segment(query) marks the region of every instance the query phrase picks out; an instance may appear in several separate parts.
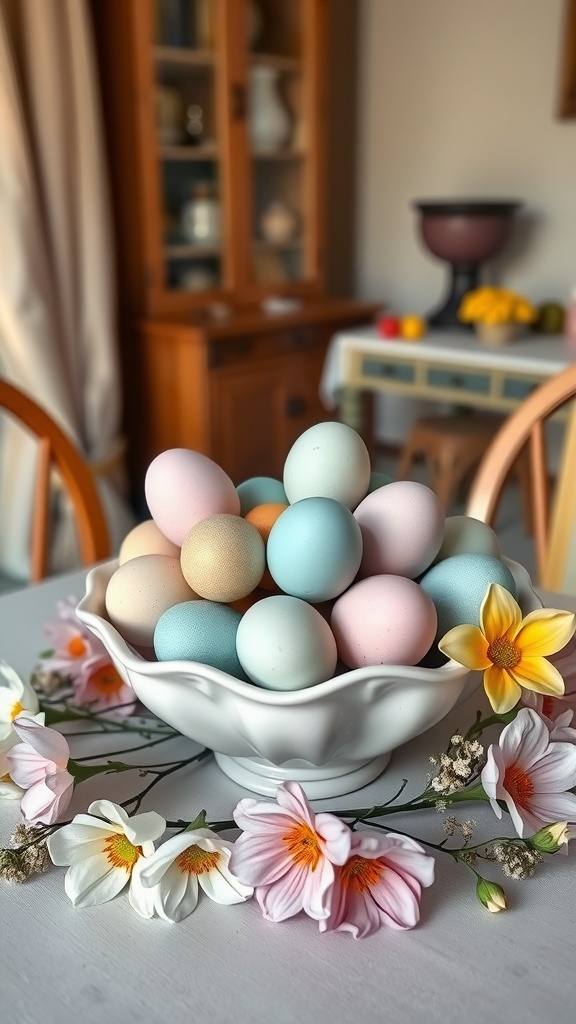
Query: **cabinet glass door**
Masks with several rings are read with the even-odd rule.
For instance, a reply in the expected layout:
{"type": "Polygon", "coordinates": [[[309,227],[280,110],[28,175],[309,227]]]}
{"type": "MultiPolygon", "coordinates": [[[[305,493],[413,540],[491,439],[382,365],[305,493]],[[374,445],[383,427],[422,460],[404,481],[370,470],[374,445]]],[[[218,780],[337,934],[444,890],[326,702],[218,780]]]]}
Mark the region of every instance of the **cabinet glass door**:
{"type": "Polygon", "coordinates": [[[221,143],[218,119],[218,95],[221,87],[219,77],[217,0],[150,0],[153,4],[153,64],[155,129],[161,209],[159,228],[164,290],[184,293],[204,293],[221,289],[226,272],[221,162],[221,143]]]}
{"type": "Polygon", "coordinates": [[[248,29],[247,82],[248,94],[247,127],[251,187],[252,281],[267,289],[290,290],[290,285],[314,277],[316,272],[315,242],[312,226],[316,222],[314,177],[316,172],[314,161],[318,146],[314,136],[313,111],[316,98],[313,74],[311,16],[314,5],[304,0],[247,0],[248,29]]]}

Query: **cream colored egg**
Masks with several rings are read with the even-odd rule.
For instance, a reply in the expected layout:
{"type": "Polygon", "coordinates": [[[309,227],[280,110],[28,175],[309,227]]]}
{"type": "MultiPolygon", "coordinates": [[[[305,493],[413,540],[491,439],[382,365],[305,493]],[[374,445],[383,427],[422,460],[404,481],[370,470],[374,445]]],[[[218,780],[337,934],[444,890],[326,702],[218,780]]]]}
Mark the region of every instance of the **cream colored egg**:
{"type": "Polygon", "coordinates": [[[165,554],[147,554],[130,559],[118,568],[111,577],[106,590],[105,603],[109,619],[128,643],[143,647],[152,647],[155,627],[160,617],[167,609],[180,602],[193,600],[197,597],[185,580],[178,559],[165,554]]]}
{"type": "Polygon", "coordinates": [[[120,565],[133,558],[147,554],[162,554],[179,559],[180,553],[180,548],[166,537],[160,530],[154,520],[150,519],[136,525],[126,536],[122,542],[119,553],[119,561],[120,565]]]}
{"type": "Polygon", "coordinates": [[[265,544],[256,527],[239,516],[228,514],[219,514],[209,517],[196,524],[184,539],[181,552],[181,565],[183,574],[190,587],[200,596],[210,601],[229,602],[236,601],[251,593],[261,581],[265,568],[265,544]]]}

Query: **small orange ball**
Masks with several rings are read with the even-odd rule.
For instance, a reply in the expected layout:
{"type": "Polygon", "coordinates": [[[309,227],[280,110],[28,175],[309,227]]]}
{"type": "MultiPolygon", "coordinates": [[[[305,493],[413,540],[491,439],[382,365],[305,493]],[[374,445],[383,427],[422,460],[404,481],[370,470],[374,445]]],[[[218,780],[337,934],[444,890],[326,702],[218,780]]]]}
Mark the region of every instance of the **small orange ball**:
{"type": "MultiPolygon", "coordinates": [[[[267,544],[268,538],[272,528],[279,516],[288,508],[288,504],[276,503],[264,503],[253,508],[248,512],[244,518],[256,528],[265,544],[267,544]]],[[[279,592],[279,589],[269,573],[267,568],[260,582],[259,586],[269,591],[279,592]]]]}

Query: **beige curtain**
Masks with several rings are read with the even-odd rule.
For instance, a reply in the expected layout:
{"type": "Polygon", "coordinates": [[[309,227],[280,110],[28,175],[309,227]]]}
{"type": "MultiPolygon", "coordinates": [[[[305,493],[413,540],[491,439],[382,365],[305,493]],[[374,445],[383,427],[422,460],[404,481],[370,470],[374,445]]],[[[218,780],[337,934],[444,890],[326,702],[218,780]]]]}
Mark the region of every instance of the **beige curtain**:
{"type": "MultiPolygon", "coordinates": [[[[110,205],[107,188],[95,62],[86,0],[0,0],[0,372],[39,400],[59,422],[94,466],[115,547],[133,523],[132,516],[124,497],[120,429],[120,388],[114,308],[114,276],[110,205]]],[[[0,570],[20,578],[28,575],[29,523],[27,512],[34,458],[27,437],[3,423],[0,456],[0,570]]],[[[54,538],[52,570],[60,570],[75,563],[73,535],[64,513],[54,538]]]]}

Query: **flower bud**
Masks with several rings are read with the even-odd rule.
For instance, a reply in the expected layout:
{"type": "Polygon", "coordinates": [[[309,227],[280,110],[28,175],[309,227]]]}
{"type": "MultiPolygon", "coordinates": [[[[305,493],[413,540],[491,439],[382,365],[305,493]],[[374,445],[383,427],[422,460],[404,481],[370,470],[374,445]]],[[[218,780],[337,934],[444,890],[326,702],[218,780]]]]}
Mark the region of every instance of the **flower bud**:
{"type": "Polygon", "coordinates": [[[571,831],[567,822],[557,822],[544,827],[537,832],[529,841],[531,847],[541,853],[555,854],[561,846],[566,845],[571,837],[571,831]]]}
{"type": "Polygon", "coordinates": [[[508,905],[506,895],[503,888],[498,884],[483,878],[479,877],[477,883],[476,894],[479,901],[485,909],[492,913],[496,913],[507,909],[508,905]]]}

